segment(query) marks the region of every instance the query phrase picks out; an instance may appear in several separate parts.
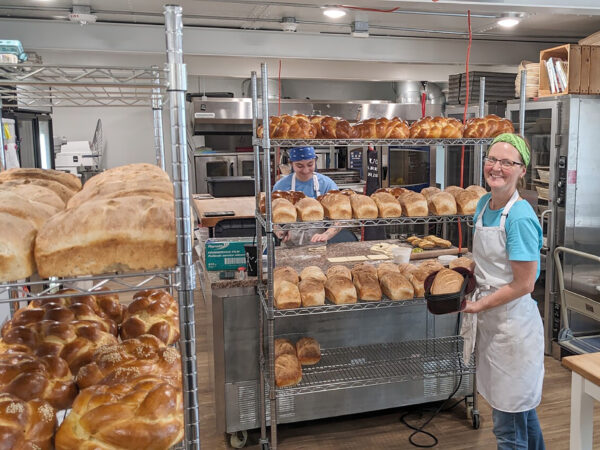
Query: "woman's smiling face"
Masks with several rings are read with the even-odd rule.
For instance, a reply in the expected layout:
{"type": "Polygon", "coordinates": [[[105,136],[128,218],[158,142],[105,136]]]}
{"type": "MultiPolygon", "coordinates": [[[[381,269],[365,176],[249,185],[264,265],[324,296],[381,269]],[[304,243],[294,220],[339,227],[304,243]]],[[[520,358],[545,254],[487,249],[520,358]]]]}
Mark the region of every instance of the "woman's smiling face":
{"type": "Polygon", "coordinates": [[[526,166],[517,164],[510,167],[503,167],[499,161],[504,159],[523,164],[522,158],[516,148],[508,143],[502,142],[498,142],[491,147],[487,156],[498,161],[493,164],[486,162],[484,165],[484,172],[485,180],[492,190],[512,192],[516,189],[519,181],[526,173],[526,166]]]}

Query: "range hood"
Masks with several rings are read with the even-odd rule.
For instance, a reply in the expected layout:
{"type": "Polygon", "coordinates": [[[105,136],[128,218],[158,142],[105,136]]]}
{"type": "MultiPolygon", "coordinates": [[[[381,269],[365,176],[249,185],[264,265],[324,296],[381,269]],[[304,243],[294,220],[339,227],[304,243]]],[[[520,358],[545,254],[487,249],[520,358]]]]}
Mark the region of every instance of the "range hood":
{"type": "MultiPolygon", "coordinates": [[[[281,99],[280,114],[328,115],[343,118],[352,122],[369,118],[385,117],[390,118],[396,116],[410,121],[414,121],[421,117],[421,108],[420,104],[396,103],[385,101],[342,101],[281,99]]],[[[252,134],[252,100],[247,98],[205,98],[192,97],[190,115],[194,134],[252,134]]],[[[427,103],[427,115],[442,115],[442,105],[427,103]]],[[[279,103],[275,100],[269,102],[269,115],[278,115],[279,103]]],[[[259,111],[261,107],[259,99],[259,111]]]]}

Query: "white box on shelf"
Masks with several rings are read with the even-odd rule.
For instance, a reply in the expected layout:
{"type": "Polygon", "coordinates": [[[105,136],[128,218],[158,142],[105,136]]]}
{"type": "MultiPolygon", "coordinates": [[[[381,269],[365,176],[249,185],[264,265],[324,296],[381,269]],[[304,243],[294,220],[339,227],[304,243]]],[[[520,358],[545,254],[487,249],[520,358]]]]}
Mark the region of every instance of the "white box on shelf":
{"type": "Polygon", "coordinates": [[[91,149],[89,141],[68,141],[67,143],[61,146],[61,153],[87,153],[87,154],[91,153],[91,149]]]}

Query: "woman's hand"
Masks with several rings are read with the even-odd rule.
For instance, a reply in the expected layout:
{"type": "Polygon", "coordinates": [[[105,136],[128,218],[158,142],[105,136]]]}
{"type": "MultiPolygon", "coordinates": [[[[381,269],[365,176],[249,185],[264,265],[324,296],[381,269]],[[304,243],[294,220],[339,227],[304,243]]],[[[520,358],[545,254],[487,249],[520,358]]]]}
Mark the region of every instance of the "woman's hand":
{"type": "Polygon", "coordinates": [[[467,301],[464,308],[460,312],[470,313],[472,314],[480,312],[483,309],[481,308],[482,302],[480,301],[467,301]]]}
{"type": "Polygon", "coordinates": [[[274,233],[278,239],[279,238],[281,241],[282,242],[287,242],[290,238],[289,232],[287,231],[276,230],[274,233]]]}
{"type": "Polygon", "coordinates": [[[331,238],[327,232],[322,233],[316,234],[311,237],[311,242],[326,242],[331,238]]]}

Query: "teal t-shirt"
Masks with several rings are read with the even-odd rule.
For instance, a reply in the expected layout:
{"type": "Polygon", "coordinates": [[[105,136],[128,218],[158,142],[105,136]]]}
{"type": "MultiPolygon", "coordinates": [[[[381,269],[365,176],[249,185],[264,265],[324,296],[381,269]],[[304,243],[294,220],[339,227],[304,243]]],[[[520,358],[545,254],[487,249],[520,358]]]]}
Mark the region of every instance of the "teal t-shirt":
{"type": "MultiPolygon", "coordinates": [[[[543,236],[541,227],[538,218],[530,204],[525,200],[518,200],[511,208],[505,222],[505,228],[507,240],[507,252],[510,261],[538,261],[536,279],[540,276],[540,251],[543,245],[543,236]]],[[[492,210],[488,205],[482,218],[482,223],[484,227],[499,226],[502,212],[504,208],[497,210],[492,210]]],[[[481,211],[492,194],[488,193],[479,200],[474,217],[476,221],[481,211]]]]}

